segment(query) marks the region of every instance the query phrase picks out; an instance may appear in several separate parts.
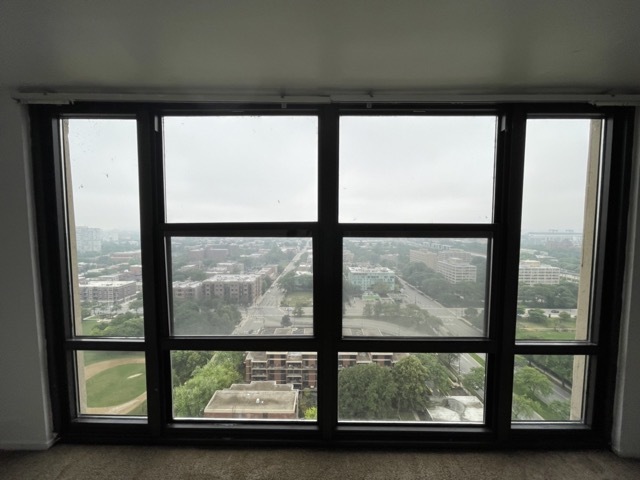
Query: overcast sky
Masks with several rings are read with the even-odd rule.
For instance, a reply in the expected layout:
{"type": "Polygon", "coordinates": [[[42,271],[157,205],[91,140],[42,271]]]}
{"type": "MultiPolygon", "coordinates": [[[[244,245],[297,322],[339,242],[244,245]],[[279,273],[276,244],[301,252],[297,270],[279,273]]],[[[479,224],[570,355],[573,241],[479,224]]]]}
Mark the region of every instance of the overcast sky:
{"type": "MultiPolygon", "coordinates": [[[[485,223],[491,220],[496,121],[494,117],[342,117],[341,122],[340,155],[340,220],[344,222],[402,222],[485,223]]],[[[167,218],[173,222],[317,221],[317,119],[313,117],[168,117],[164,120],[167,218]]],[[[76,224],[109,229],[139,230],[138,206],[136,127],[134,120],[77,120],[70,120],[69,132],[76,224]]],[[[528,123],[523,216],[523,230],[582,229],[589,120],[535,120],[528,123]]]]}

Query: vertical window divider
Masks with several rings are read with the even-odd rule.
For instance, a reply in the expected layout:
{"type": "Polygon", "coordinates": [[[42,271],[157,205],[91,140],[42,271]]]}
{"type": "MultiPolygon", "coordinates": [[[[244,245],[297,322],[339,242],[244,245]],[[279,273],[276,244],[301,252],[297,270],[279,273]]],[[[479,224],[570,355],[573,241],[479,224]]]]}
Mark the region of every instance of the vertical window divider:
{"type": "Polygon", "coordinates": [[[491,336],[497,339],[499,346],[496,367],[489,370],[490,391],[494,393],[493,411],[495,415],[498,442],[504,445],[509,441],[511,426],[511,412],[516,329],[515,322],[517,307],[518,277],[520,250],[520,236],[526,129],[526,114],[522,107],[513,107],[508,109],[505,118],[505,129],[500,133],[503,137],[500,146],[502,160],[499,164],[499,172],[502,178],[497,178],[497,184],[501,186],[496,193],[496,217],[494,221],[499,224],[501,233],[496,240],[497,257],[499,264],[495,264],[498,280],[504,288],[494,291],[495,300],[500,307],[496,313],[499,317],[491,329],[491,336]],[[495,294],[502,289],[502,294],[495,294]]]}
{"type": "Polygon", "coordinates": [[[140,233],[143,286],[145,349],[147,389],[147,419],[151,434],[156,438],[161,435],[163,419],[161,414],[162,392],[162,368],[158,368],[160,363],[159,334],[159,321],[161,314],[158,301],[161,297],[157,295],[157,286],[158,270],[163,264],[157,262],[159,245],[157,224],[163,205],[157,201],[162,197],[162,193],[157,191],[160,184],[161,173],[157,166],[158,151],[156,145],[158,136],[154,126],[157,117],[148,109],[141,109],[137,116],[139,171],[140,208],[140,233]]]}
{"type": "Polygon", "coordinates": [[[321,272],[319,282],[314,282],[314,305],[317,310],[314,314],[314,333],[319,337],[321,349],[318,353],[318,383],[319,387],[318,418],[319,426],[323,440],[327,441],[332,439],[337,423],[337,348],[341,333],[341,314],[342,288],[341,273],[342,259],[339,254],[342,245],[338,223],[339,127],[339,113],[336,105],[328,105],[321,108],[319,117],[318,194],[318,219],[319,227],[317,231],[318,255],[314,255],[314,272],[321,272]]]}

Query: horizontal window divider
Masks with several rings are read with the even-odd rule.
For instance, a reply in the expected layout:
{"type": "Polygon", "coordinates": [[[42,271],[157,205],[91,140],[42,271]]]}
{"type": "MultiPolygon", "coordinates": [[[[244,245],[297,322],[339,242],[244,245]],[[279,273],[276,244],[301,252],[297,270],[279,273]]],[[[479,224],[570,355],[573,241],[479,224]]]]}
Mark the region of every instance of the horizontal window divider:
{"type": "Polygon", "coordinates": [[[319,432],[318,423],[301,420],[280,421],[248,420],[241,421],[230,419],[196,419],[192,420],[188,419],[175,419],[166,425],[166,431],[179,432],[192,432],[201,430],[212,431],[221,431],[236,432],[243,431],[252,432],[282,430],[297,432],[312,433],[319,432]]]}
{"type": "Polygon", "coordinates": [[[589,425],[579,422],[565,422],[559,421],[555,422],[551,421],[539,422],[529,421],[531,422],[523,421],[519,421],[517,422],[513,422],[511,427],[513,431],[521,433],[524,435],[533,434],[533,432],[542,430],[559,435],[566,434],[567,430],[578,431],[591,431],[591,427],[589,425]]]}
{"type": "Polygon", "coordinates": [[[242,102],[230,102],[221,104],[205,103],[201,104],[187,103],[177,103],[169,105],[163,104],[158,106],[157,113],[163,116],[207,116],[211,115],[220,116],[233,116],[244,115],[251,116],[255,115],[266,116],[292,116],[319,115],[323,105],[311,103],[300,103],[288,102],[286,97],[283,97],[281,102],[272,102],[260,104],[253,103],[249,104],[242,102]]]}
{"type": "Polygon", "coordinates": [[[85,429],[89,427],[93,429],[98,429],[103,432],[114,431],[112,432],[122,431],[123,427],[139,433],[145,433],[148,429],[148,424],[147,419],[142,417],[122,416],[115,416],[81,415],[72,419],[70,423],[70,428],[81,428],[85,429]]]}
{"type": "Polygon", "coordinates": [[[160,230],[166,235],[187,237],[214,236],[237,237],[246,237],[250,236],[259,237],[311,237],[318,229],[318,225],[316,222],[286,223],[277,222],[279,223],[166,223],[160,226],[160,230]]]}
{"type": "Polygon", "coordinates": [[[487,339],[458,339],[451,337],[447,338],[403,337],[387,337],[383,340],[378,337],[358,337],[356,338],[344,338],[337,342],[337,350],[341,352],[348,351],[364,351],[412,353],[496,353],[497,347],[495,341],[487,339]]]}
{"type": "Polygon", "coordinates": [[[548,355],[594,355],[599,353],[601,349],[599,345],[591,343],[557,342],[550,342],[546,343],[538,342],[518,342],[514,347],[514,352],[516,355],[523,354],[548,355]]]}
{"type": "Polygon", "coordinates": [[[147,347],[143,338],[131,338],[131,339],[115,337],[102,337],[98,338],[80,338],[70,339],[65,342],[65,350],[71,350],[126,351],[137,351],[144,352],[147,347]]]}
{"type": "Polygon", "coordinates": [[[427,236],[434,238],[493,238],[499,230],[499,224],[422,224],[378,224],[364,223],[360,224],[346,223],[340,223],[338,228],[344,237],[378,237],[382,238],[389,237],[418,238],[427,236]]]}
{"type": "Polygon", "coordinates": [[[342,116],[364,116],[368,115],[377,116],[381,115],[398,116],[413,116],[417,115],[434,116],[492,116],[499,115],[503,109],[498,105],[461,106],[448,105],[444,108],[442,104],[424,103],[406,103],[400,104],[376,103],[373,97],[371,103],[345,103],[338,105],[338,113],[342,116]]]}
{"type": "Polygon", "coordinates": [[[124,113],[120,111],[116,113],[110,113],[106,112],[96,113],[89,112],[85,113],[81,113],[76,112],[67,114],[61,114],[60,118],[64,120],[71,119],[79,119],[102,120],[136,120],[138,111],[137,109],[132,109],[130,113],[124,113]]]}
{"type": "Polygon", "coordinates": [[[164,339],[161,343],[162,348],[166,350],[200,350],[223,351],[308,351],[317,352],[320,347],[320,341],[312,337],[303,338],[295,337],[237,337],[173,337],[168,339],[164,339]]]}
{"type": "MultiPolygon", "coordinates": [[[[392,424],[390,423],[370,422],[375,425],[375,432],[383,432],[387,435],[415,435],[421,438],[425,436],[458,436],[468,435],[476,439],[480,436],[490,436],[494,435],[494,431],[482,423],[475,426],[467,424],[423,423],[412,423],[400,422],[392,424]]],[[[358,436],[360,435],[371,436],[371,429],[373,425],[368,425],[365,423],[351,425],[351,424],[340,423],[336,428],[336,433],[337,437],[344,436],[358,436]]]]}

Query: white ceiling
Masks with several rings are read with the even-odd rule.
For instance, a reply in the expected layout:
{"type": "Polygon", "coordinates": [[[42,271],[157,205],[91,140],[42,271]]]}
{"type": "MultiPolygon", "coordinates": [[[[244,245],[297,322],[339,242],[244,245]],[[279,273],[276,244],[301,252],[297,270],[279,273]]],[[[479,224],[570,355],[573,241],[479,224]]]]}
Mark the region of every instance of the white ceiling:
{"type": "Polygon", "coordinates": [[[279,0],[0,0],[0,88],[21,88],[125,92],[144,91],[203,92],[242,90],[316,94],[344,92],[533,93],[640,93],[640,0],[631,0],[279,0]]]}

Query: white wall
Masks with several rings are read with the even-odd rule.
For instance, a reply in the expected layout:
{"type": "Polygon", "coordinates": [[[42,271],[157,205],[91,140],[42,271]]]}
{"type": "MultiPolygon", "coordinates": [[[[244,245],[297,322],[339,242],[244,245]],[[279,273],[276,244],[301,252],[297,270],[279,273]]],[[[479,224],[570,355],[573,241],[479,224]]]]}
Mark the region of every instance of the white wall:
{"type": "Polygon", "coordinates": [[[9,92],[0,90],[0,305],[0,325],[2,329],[0,336],[0,449],[22,448],[29,449],[41,449],[50,446],[53,438],[46,371],[46,356],[41,307],[30,167],[27,116],[25,110],[10,98],[9,92]]]}
{"type": "Polygon", "coordinates": [[[632,179],[628,231],[628,238],[624,293],[620,337],[617,387],[616,391],[614,427],[612,437],[613,450],[622,456],[640,458],[640,376],[637,371],[640,366],[640,204],[640,144],[640,108],[636,115],[635,147],[632,179]]]}

